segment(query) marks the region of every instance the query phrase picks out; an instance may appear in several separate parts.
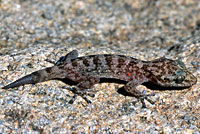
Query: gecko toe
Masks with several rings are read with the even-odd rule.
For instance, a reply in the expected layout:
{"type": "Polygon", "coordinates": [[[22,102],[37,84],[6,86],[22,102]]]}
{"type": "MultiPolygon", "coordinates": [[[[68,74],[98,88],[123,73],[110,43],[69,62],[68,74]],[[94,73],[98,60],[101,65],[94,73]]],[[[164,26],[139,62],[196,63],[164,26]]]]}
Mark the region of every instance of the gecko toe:
{"type": "Polygon", "coordinates": [[[156,103],[155,102],[148,98],[145,98],[148,102],[152,104],[152,105],[156,103]]]}
{"type": "Polygon", "coordinates": [[[152,94],[148,94],[144,96],[144,100],[145,99],[153,105],[154,104],[156,103],[147,97],[154,96],[155,96],[155,93],[150,93],[152,94]]]}
{"type": "Polygon", "coordinates": [[[55,65],[55,62],[50,60],[51,59],[45,59],[44,61],[48,62],[55,65]]]}
{"type": "MultiPolygon", "coordinates": [[[[73,104],[75,100],[76,100],[78,95],[76,93],[68,103],[71,104],[73,104]]],[[[89,105],[91,102],[87,97],[83,96],[81,96],[89,105]]]]}
{"type": "Polygon", "coordinates": [[[93,98],[95,97],[95,94],[91,93],[86,93],[87,95],[93,98]]]}
{"type": "Polygon", "coordinates": [[[74,93],[74,95],[70,101],[68,102],[71,104],[75,103],[74,102],[77,98],[77,96],[79,96],[83,98],[87,103],[91,103],[91,101],[85,96],[87,95],[91,97],[95,97],[95,94],[91,93],[88,93],[85,91],[80,90],[78,87],[73,87],[71,88],[67,88],[68,90],[74,93]]]}
{"type": "Polygon", "coordinates": [[[88,104],[92,103],[87,97],[83,96],[82,97],[88,104]]]}
{"type": "Polygon", "coordinates": [[[138,102],[139,100],[142,104],[142,108],[146,108],[146,105],[144,100],[146,100],[153,105],[154,104],[156,103],[150,99],[148,98],[151,96],[155,96],[155,93],[151,93],[153,94],[144,94],[139,97],[138,98],[138,102]]]}
{"type": "Polygon", "coordinates": [[[142,108],[146,108],[146,104],[144,100],[146,100],[153,105],[154,104],[156,103],[154,102],[148,98],[146,97],[142,98],[140,100],[142,104],[142,108]]]}
{"type": "Polygon", "coordinates": [[[75,94],[68,103],[71,104],[73,104],[77,97],[77,94],[75,94]]]}
{"type": "Polygon", "coordinates": [[[144,98],[140,100],[142,104],[142,108],[146,108],[146,105],[144,101],[144,98]]]}

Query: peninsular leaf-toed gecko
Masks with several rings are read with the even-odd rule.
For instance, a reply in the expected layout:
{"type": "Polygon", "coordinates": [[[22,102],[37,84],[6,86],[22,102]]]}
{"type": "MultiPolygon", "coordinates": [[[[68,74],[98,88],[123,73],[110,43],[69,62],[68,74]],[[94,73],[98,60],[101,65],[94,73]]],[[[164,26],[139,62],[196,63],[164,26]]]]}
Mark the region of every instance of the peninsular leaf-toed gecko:
{"type": "Polygon", "coordinates": [[[121,55],[105,54],[93,55],[78,57],[78,50],[73,50],[66,55],[62,57],[51,67],[46,68],[32,73],[23,77],[8,85],[3,87],[3,89],[7,89],[16,87],[27,84],[34,84],[45,81],[52,80],[60,80],[68,84],[69,81],[73,82],[74,86],[70,89],[75,94],[69,103],[73,103],[78,94],[80,96],[84,99],[90,104],[90,100],[86,99],[86,95],[93,97],[95,96],[87,92],[87,89],[90,89],[95,84],[99,83],[101,79],[105,78],[108,79],[113,79],[120,80],[125,82],[124,88],[130,95],[139,99],[145,108],[144,98],[151,103],[154,103],[147,97],[154,94],[145,94],[136,89],[137,86],[145,83],[149,82],[162,87],[168,87],[188,88],[197,83],[197,78],[191,73],[187,70],[183,62],[177,60],[173,60],[165,58],[161,58],[151,61],[144,61],[140,60],[127,56],[121,55]]]}

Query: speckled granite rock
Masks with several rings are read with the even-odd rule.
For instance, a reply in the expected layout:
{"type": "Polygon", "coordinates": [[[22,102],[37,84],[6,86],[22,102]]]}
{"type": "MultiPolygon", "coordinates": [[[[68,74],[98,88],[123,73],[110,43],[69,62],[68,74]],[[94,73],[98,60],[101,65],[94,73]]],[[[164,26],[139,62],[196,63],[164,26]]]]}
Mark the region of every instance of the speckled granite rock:
{"type": "Polygon", "coordinates": [[[160,57],[165,56],[172,59],[181,59],[189,69],[198,79],[198,83],[191,88],[180,91],[152,91],[143,86],[137,86],[141,90],[146,90],[149,92],[156,92],[156,96],[150,98],[156,102],[154,106],[147,102],[147,109],[141,109],[141,103],[131,103],[137,100],[132,97],[125,97],[115,91],[123,85],[108,83],[98,84],[94,86],[93,90],[97,90],[95,98],[89,98],[94,103],[88,104],[79,97],[74,104],[67,104],[73,94],[64,88],[69,86],[57,81],[49,81],[34,85],[25,85],[27,86],[6,90],[0,89],[0,132],[3,133],[108,133],[194,133],[200,133],[200,85],[199,81],[200,77],[200,2],[188,0],[170,1],[159,0],[153,1],[138,0],[100,1],[96,0],[80,1],[72,0],[70,1],[58,0],[29,1],[25,0],[1,0],[0,5],[0,87],[34,71],[52,65],[44,60],[47,58],[55,61],[61,56],[74,49],[78,49],[81,56],[91,54],[113,53],[129,55],[142,60],[151,60],[160,57]]]}

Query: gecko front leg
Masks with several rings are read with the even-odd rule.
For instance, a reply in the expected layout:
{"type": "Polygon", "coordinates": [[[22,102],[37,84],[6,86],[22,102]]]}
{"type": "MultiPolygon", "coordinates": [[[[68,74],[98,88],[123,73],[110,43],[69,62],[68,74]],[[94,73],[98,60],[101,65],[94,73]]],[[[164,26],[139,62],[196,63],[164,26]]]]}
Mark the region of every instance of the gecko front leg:
{"type": "Polygon", "coordinates": [[[154,96],[154,94],[145,94],[136,89],[137,86],[143,84],[141,83],[147,82],[147,79],[142,79],[136,80],[138,79],[134,79],[130,81],[124,86],[124,88],[131,96],[135,97],[141,101],[142,103],[142,108],[146,108],[145,102],[144,101],[145,99],[152,104],[154,104],[154,102],[147,97],[152,96],[154,96]]]}
{"type": "Polygon", "coordinates": [[[91,97],[94,97],[95,95],[91,93],[88,92],[88,89],[92,88],[93,85],[99,83],[100,79],[100,78],[88,75],[82,75],[82,79],[83,78],[81,82],[80,82],[75,86],[70,89],[70,92],[71,90],[74,94],[73,98],[68,102],[71,104],[75,101],[75,98],[76,100],[77,96],[81,96],[87,103],[91,103],[91,101],[85,96],[87,95],[91,97]]]}

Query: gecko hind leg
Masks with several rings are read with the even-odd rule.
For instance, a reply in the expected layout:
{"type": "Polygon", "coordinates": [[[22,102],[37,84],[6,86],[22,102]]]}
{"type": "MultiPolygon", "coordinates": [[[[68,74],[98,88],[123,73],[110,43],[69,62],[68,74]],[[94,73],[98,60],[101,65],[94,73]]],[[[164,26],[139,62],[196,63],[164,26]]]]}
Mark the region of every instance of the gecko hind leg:
{"type": "Polygon", "coordinates": [[[91,103],[91,101],[85,96],[95,97],[95,94],[91,93],[91,90],[90,90],[93,85],[99,83],[100,79],[97,77],[92,76],[84,75],[84,80],[80,82],[75,86],[71,88],[71,90],[74,94],[74,95],[70,101],[68,102],[72,104],[75,100],[77,97],[78,96],[82,97],[87,103],[91,103]]]}
{"type": "Polygon", "coordinates": [[[55,65],[59,65],[65,63],[65,62],[69,62],[73,59],[74,59],[78,57],[78,51],[76,50],[74,50],[68,53],[64,56],[62,56],[58,59],[60,60],[55,61],[57,62],[52,61],[49,59],[45,59],[45,61],[55,65]]]}

